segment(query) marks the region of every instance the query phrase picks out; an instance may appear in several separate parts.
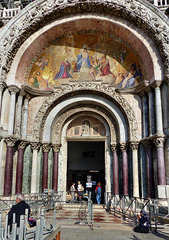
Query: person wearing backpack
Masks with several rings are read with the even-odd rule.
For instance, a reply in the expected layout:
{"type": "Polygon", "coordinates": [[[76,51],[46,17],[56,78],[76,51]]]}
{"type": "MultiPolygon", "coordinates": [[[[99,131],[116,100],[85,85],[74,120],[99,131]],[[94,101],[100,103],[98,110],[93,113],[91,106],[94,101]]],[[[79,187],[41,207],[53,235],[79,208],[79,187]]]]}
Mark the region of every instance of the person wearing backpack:
{"type": "Polygon", "coordinates": [[[96,196],[96,200],[97,204],[100,204],[101,202],[101,197],[102,189],[101,184],[99,181],[98,183],[95,190],[96,196]]]}

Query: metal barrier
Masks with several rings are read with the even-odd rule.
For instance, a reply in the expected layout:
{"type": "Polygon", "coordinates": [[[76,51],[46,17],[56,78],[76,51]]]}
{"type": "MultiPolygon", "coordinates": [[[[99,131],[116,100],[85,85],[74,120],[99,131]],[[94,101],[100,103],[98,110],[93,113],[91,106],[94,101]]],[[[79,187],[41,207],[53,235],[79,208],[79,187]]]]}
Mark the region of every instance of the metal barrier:
{"type": "Polygon", "coordinates": [[[129,219],[135,223],[136,225],[137,223],[137,215],[140,211],[144,209],[149,217],[149,224],[150,230],[155,230],[157,231],[160,224],[164,223],[164,219],[168,224],[169,222],[169,210],[167,206],[167,201],[165,200],[161,200],[134,198],[136,197],[129,198],[128,196],[120,195],[113,195],[110,193],[106,193],[105,199],[106,205],[105,204],[106,211],[111,212],[115,215],[118,216],[122,217],[124,219],[129,219]],[[165,202],[166,206],[163,206],[165,202]]]}

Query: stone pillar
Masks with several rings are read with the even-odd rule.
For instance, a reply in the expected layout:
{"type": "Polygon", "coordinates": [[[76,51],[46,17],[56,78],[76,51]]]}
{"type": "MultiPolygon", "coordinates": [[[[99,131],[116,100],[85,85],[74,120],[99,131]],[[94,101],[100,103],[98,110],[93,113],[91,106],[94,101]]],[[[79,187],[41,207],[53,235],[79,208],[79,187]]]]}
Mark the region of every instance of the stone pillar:
{"type": "Polygon", "coordinates": [[[28,117],[28,113],[29,99],[30,99],[29,95],[26,95],[26,97],[24,101],[23,111],[22,124],[22,137],[26,138],[27,134],[27,127],[28,117]]]}
{"type": "MultiPolygon", "coordinates": [[[[5,83],[2,81],[0,81],[0,118],[1,120],[1,115],[2,101],[2,96],[3,92],[6,87],[6,83],[5,83]]],[[[1,121],[0,120],[0,122],[1,122],[1,121]]]]}
{"type": "Polygon", "coordinates": [[[32,164],[32,168],[31,183],[31,193],[36,193],[37,189],[36,191],[37,179],[37,158],[38,150],[40,146],[40,144],[36,142],[32,142],[31,145],[31,146],[33,150],[33,155],[32,164]]]}
{"type": "Polygon", "coordinates": [[[142,117],[143,123],[142,128],[143,126],[143,130],[142,134],[143,138],[148,137],[149,133],[149,127],[148,122],[149,124],[148,117],[148,105],[147,96],[144,94],[142,97],[142,117]]]}
{"type": "Polygon", "coordinates": [[[13,148],[16,142],[16,139],[9,137],[5,139],[5,143],[7,144],[7,149],[6,156],[5,169],[4,186],[4,195],[10,195],[12,191],[12,182],[13,166],[13,148]]]}
{"type": "Polygon", "coordinates": [[[133,197],[139,197],[139,179],[138,164],[138,142],[132,142],[130,143],[132,151],[132,155],[133,171],[133,197]]]}
{"type": "Polygon", "coordinates": [[[42,191],[43,193],[44,189],[47,189],[48,187],[48,154],[50,149],[50,145],[48,144],[43,144],[42,149],[43,147],[43,167],[42,182],[42,191]]]}
{"type": "Polygon", "coordinates": [[[150,141],[146,140],[144,140],[143,143],[146,150],[146,158],[147,174],[147,198],[154,198],[154,188],[153,171],[153,166],[152,151],[152,147],[150,141]]]}
{"type": "Polygon", "coordinates": [[[25,94],[25,92],[21,90],[19,94],[17,105],[16,115],[15,126],[15,131],[14,131],[16,135],[16,136],[20,137],[21,133],[21,129],[22,115],[22,111],[23,97],[25,94]]]}
{"type": "Polygon", "coordinates": [[[16,93],[19,92],[19,88],[15,86],[11,85],[13,86],[9,86],[8,89],[11,95],[10,100],[9,116],[8,127],[8,135],[13,135],[14,125],[15,112],[16,98],[16,93]]]}
{"type": "Polygon", "coordinates": [[[16,194],[21,193],[22,193],[22,188],[23,172],[23,165],[24,151],[25,147],[27,143],[28,142],[22,141],[19,143],[18,150],[18,157],[17,162],[16,177],[16,188],[15,192],[16,194]]]}
{"type": "Polygon", "coordinates": [[[153,136],[151,135],[155,134],[155,124],[154,120],[155,118],[154,103],[154,96],[152,91],[149,91],[148,94],[148,98],[149,114],[149,136],[153,136]]]}
{"type": "Polygon", "coordinates": [[[119,180],[118,176],[119,178],[118,174],[119,176],[118,171],[118,163],[117,148],[117,144],[115,143],[111,143],[111,149],[113,153],[113,193],[119,195],[119,180]]]}
{"type": "Polygon", "coordinates": [[[53,147],[54,154],[53,158],[54,156],[53,163],[53,181],[52,179],[53,185],[52,183],[53,187],[54,192],[56,192],[58,191],[58,169],[59,157],[59,153],[61,145],[59,144],[54,144],[53,147]]]}
{"type": "Polygon", "coordinates": [[[120,148],[122,152],[122,161],[123,165],[122,163],[123,167],[122,167],[123,169],[123,195],[128,195],[128,161],[126,149],[126,143],[120,143],[120,148]]]}
{"type": "Polygon", "coordinates": [[[158,168],[157,166],[158,174],[158,185],[166,185],[166,180],[165,165],[164,154],[164,150],[163,145],[165,140],[164,137],[157,137],[154,139],[154,143],[156,147],[157,151],[157,164],[158,168]]]}

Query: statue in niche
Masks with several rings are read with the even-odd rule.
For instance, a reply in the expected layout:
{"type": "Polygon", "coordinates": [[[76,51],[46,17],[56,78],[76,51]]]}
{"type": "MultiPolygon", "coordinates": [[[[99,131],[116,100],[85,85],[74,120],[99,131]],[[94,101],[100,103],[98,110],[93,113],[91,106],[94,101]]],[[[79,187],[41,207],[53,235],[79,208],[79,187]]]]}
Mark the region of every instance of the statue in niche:
{"type": "Polygon", "coordinates": [[[82,124],[82,131],[81,136],[89,136],[90,134],[90,122],[88,121],[84,121],[82,124]]]}

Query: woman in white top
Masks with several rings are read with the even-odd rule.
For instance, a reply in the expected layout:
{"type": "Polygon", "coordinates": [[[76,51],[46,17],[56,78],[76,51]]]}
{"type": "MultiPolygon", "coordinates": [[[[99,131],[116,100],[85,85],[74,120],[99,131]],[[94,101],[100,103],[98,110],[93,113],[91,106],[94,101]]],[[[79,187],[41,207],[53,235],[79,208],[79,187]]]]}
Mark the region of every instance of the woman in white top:
{"type": "Polygon", "coordinates": [[[78,183],[77,188],[77,192],[79,199],[80,202],[81,200],[81,199],[83,195],[83,191],[84,189],[81,183],[80,182],[79,180],[78,183]]]}

